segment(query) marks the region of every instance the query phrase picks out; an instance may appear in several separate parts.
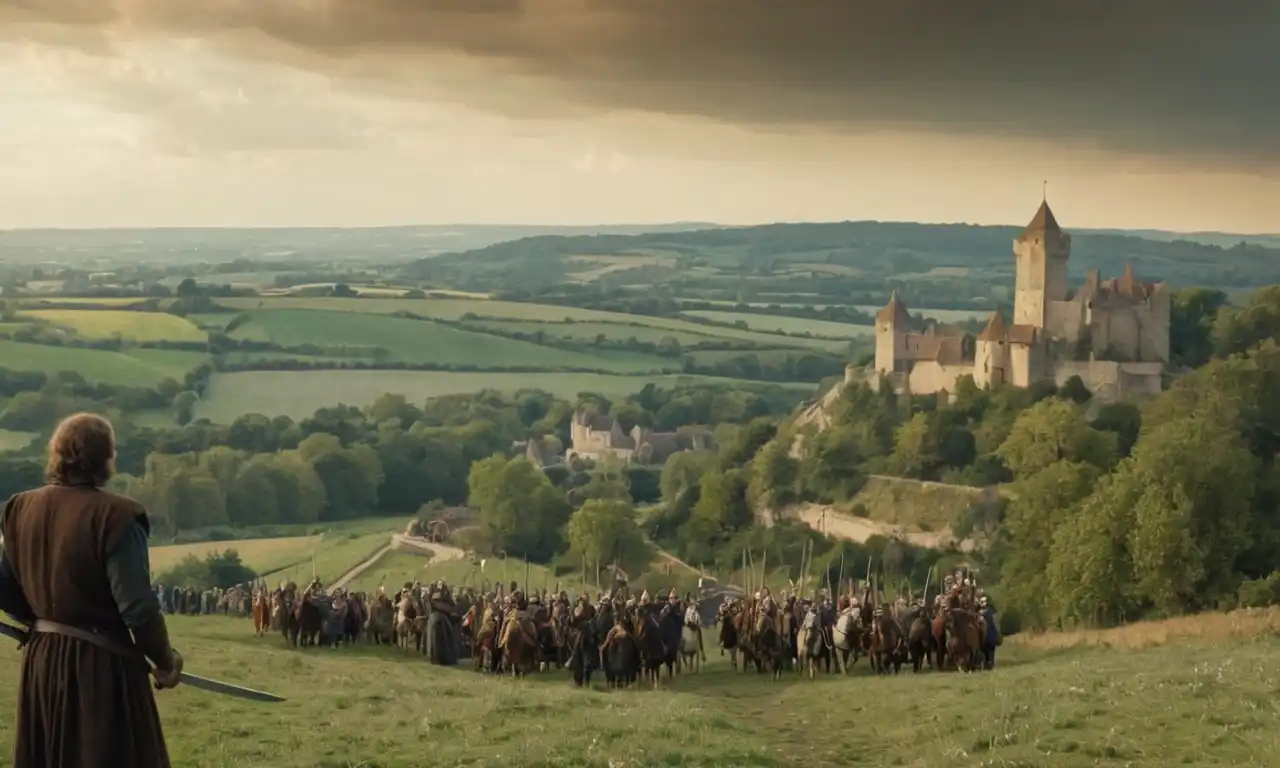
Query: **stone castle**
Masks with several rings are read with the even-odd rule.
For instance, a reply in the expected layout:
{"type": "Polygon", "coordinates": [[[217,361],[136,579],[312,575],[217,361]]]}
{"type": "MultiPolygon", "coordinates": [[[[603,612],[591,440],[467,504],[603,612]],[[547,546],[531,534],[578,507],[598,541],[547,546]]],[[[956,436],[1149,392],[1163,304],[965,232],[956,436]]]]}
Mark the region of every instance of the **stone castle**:
{"type": "MultiPolygon", "coordinates": [[[[959,379],[970,375],[979,387],[994,387],[1007,384],[1023,388],[1048,379],[1060,385],[1078,375],[1089,389],[1104,400],[1161,392],[1163,365],[1169,360],[1170,292],[1166,284],[1139,282],[1129,264],[1121,277],[1102,281],[1097,270],[1089,270],[1082,286],[1075,291],[1068,285],[1067,270],[1072,238],[1061,230],[1046,200],[1013,244],[1015,263],[1015,297],[1011,322],[998,307],[978,337],[929,325],[924,331],[912,330],[908,310],[895,292],[876,317],[874,377],[884,377],[897,391],[924,394],[953,392],[959,379]]],[[[859,373],[850,369],[845,380],[855,379],[859,373]]]]}
{"type": "Polygon", "coordinates": [[[628,432],[624,431],[617,420],[610,416],[579,410],[573,414],[571,425],[571,448],[568,455],[569,459],[597,460],[610,456],[625,462],[647,465],[661,465],[679,451],[708,449],[712,447],[712,437],[709,431],[701,430],[674,432],[658,432],[636,425],[628,432]]]}

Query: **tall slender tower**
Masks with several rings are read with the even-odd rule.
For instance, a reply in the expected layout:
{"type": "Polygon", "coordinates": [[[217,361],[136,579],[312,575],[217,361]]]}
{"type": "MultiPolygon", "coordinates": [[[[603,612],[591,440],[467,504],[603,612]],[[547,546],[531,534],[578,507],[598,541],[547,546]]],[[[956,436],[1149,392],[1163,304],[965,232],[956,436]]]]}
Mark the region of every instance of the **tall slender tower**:
{"type": "Polygon", "coordinates": [[[1050,302],[1066,300],[1068,292],[1067,268],[1071,247],[1071,237],[1061,230],[1046,200],[1042,204],[1033,218],[1013,244],[1016,277],[1013,321],[1014,325],[1029,325],[1039,328],[1046,327],[1050,302]]]}
{"type": "Polygon", "coordinates": [[[893,374],[907,357],[906,343],[910,320],[907,309],[894,290],[887,305],[878,312],[875,319],[876,345],[875,367],[877,371],[883,374],[893,374]]]}

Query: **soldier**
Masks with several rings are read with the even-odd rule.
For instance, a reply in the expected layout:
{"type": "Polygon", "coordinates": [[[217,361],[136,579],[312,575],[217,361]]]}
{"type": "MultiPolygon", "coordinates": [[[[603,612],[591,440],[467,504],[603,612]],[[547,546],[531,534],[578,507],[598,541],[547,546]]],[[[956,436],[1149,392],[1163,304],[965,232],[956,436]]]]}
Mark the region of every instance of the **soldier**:
{"type": "Polygon", "coordinates": [[[985,635],[982,641],[982,651],[984,659],[984,669],[990,670],[994,668],[996,648],[1001,643],[1000,638],[996,610],[989,602],[988,598],[984,596],[979,599],[979,610],[985,624],[985,635]]]}
{"type": "Polygon", "coordinates": [[[642,592],[642,593],[639,599],[639,605],[644,606],[650,605],[651,599],[650,595],[647,589],[642,592]]]}
{"type": "Polygon", "coordinates": [[[46,487],[14,495],[0,514],[0,527],[6,547],[0,551],[0,609],[32,628],[24,650],[12,765],[18,768],[113,766],[168,768],[170,763],[144,657],[156,665],[154,675],[157,688],[171,688],[179,684],[183,659],[170,645],[166,624],[149,581],[148,554],[149,518],[141,503],[104,489],[113,471],[116,438],[109,422],[96,415],[76,414],[60,422],[49,444],[46,487]]]}

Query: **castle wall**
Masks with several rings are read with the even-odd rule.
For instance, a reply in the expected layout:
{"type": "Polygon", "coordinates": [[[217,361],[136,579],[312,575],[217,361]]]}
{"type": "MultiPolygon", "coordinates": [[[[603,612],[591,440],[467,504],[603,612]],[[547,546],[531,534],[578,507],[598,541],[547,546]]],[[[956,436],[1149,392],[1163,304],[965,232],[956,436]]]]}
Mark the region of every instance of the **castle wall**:
{"type": "Polygon", "coordinates": [[[1000,341],[978,341],[976,345],[975,362],[973,368],[973,375],[975,383],[980,387],[995,388],[1004,384],[1008,377],[1007,343],[1000,341]]]}
{"type": "Polygon", "coordinates": [[[1049,336],[1073,346],[1078,342],[1082,330],[1086,325],[1086,311],[1084,302],[1078,299],[1066,301],[1057,301],[1049,302],[1045,326],[1049,336]]]}
{"type": "Polygon", "coordinates": [[[973,366],[968,364],[952,365],[942,365],[934,361],[919,361],[913,366],[908,378],[909,391],[916,394],[930,394],[938,392],[954,392],[958,381],[961,377],[973,374],[974,370],[973,366]]]}
{"type": "Polygon", "coordinates": [[[1029,386],[1033,380],[1032,370],[1033,366],[1032,348],[1028,345],[1022,344],[1011,344],[1009,351],[1009,364],[1007,374],[1007,381],[1017,387],[1025,388],[1029,386]]]}
{"type": "Polygon", "coordinates": [[[1060,387],[1074,376],[1079,376],[1087,388],[1100,399],[1109,402],[1136,396],[1153,396],[1161,393],[1163,364],[1158,362],[1121,362],[1098,360],[1086,361],[1068,361],[1057,364],[1054,371],[1054,381],[1060,387]]]}

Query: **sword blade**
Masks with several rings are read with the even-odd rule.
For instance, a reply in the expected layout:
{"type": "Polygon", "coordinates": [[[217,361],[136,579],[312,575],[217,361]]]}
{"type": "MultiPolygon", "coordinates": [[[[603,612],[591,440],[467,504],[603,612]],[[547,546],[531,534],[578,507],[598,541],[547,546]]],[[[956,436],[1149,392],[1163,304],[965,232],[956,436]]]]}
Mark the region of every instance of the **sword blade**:
{"type": "MultiPolygon", "coordinates": [[[[284,697],[184,672],[181,675],[181,683],[205,691],[258,702],[275,703],[287,701],[284,697]]],[[[30,632],[0,621],[0,636],[7,636],[25,646],[30,637],[30,632]]]]}
{"type": "Polygon", "coordinates": [[[256,690],[188,673],[184,671],[181,675],[181,684],[209,692],[254,701],[271,703],[286,702],[286,698],[270,693],[256,690]]]}

